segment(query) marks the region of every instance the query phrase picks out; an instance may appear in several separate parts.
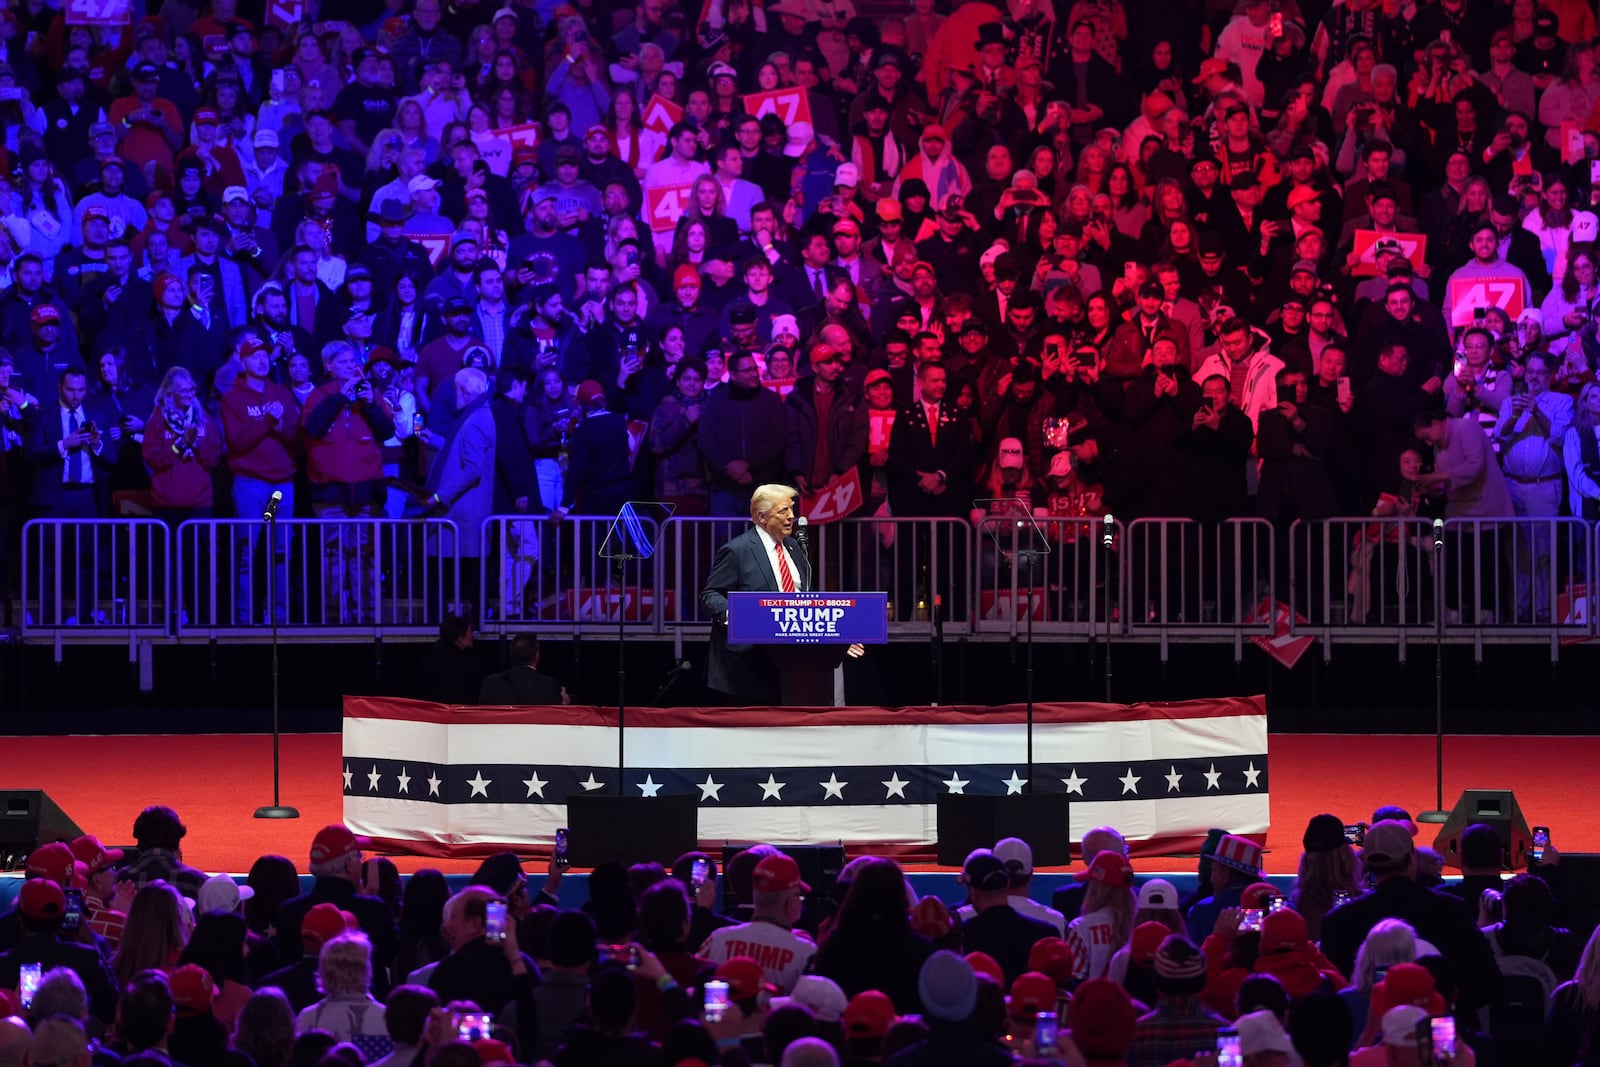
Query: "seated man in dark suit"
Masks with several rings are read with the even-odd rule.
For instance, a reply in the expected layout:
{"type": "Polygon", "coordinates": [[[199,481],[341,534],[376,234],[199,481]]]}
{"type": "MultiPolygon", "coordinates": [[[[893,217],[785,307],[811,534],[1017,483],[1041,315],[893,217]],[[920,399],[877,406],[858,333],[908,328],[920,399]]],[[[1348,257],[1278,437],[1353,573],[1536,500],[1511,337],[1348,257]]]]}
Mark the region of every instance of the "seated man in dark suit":
{"type": "Polygon", "coordinates": [[[753,527],[726,542],[717,551],[701,597],[701,606],[713,619],[707,677],[708,687],[750,704],[778,703],[777,674],[762,647],[727,643],[728,593],[738,591],[794,592],[811,590],[810,559],[791,536],[795,524],[797,497],[794,490],[784,485],[766,484],[755,488],[750,505],[753,527]]]}
{"type": "Polygon", "coordinates": [[[570,697],[557,680],[539,671],[540,649],[538,635],[531,633],[520,633],[513,638],[510,653],[514,667],[486,678],[480,692],[479,703],[487,705],[549,705],[570,703],[570,697]]]}

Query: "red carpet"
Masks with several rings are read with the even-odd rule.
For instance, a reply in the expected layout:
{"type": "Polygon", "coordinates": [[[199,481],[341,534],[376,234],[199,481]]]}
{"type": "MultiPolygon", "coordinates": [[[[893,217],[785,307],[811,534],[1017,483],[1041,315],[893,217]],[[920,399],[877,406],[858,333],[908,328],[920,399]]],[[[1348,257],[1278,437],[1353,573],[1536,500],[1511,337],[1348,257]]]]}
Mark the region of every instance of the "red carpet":
{"type": "MultiPolygon", "coordinates": [[[[254,809],[272,800],[270,737],[260,735],[16,737],[5,740],[7,788],[42,788],[80,826],[108,843],[127,842],[134,817],[147,804],[173,805],[189,827],[184,859],[203,870],[245,872],[261,853],[280,853],[303,865],[314,831],[341,818],[339,735],[288,735],[283,742],[283,801],[300,809],[300,821],[253,820],[254,809]]],[[[1301,833],[1311,815],[1328,810],[1349,821],[1368,818],[1377,803],[1401,803],[1414,813],[1433,806],[1433,737],[1420,736],[1273,735],[1271,745],[1272,830],[1268,837],[1267,870],[1292,874],[1298,861],[1301,833]]],[[[1600,824],[1588,816],[1590,773],[1600,761],[1600,737],[1472,737],[1446,739],[1444,797],[1450,805],[1463,788],[1512,788],[1530,824],[1549,824],[1556,847],[1564,851],[1600,851],[1600,824]]],[[[1144,870],[1187,869],[1191,861],[1152,859],[1136,864],[1144,870]]],[[[428,865],[468,871],[476,864],[402,860],[402,871],[428,865]]]]}

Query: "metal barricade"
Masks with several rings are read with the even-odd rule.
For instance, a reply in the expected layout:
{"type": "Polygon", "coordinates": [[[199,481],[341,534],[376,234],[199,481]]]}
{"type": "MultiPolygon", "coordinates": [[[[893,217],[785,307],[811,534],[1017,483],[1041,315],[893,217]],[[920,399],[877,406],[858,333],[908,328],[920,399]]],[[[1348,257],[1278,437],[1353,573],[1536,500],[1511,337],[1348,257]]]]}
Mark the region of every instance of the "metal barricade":
{"type": "MultiPolygon", "coordinates": [[[[940,604],[946,633],[969,633],[973,623],[973,530],[969,523],[959,519],[861,518],[810,527],[811,553],[818,589],[881,591],[888,593],[890,633],[927,632],[935,603],[940,604]]],[[[662,577],[668,609],[667,622],[674,626],[706,626],[711,622],[698,600],[718,547],[750,526],[748,521],[729,518],[675,518],[667,523],[663,540],[664,568],[662,577]]]]}
{"type": "Polygon", "coordinates": [[[1180,631],[1191,634],[1270,634],[1277,592],[1277,538],[1273,526],[1265,519],[1240,518],[1209,524],[1182,518],[1145,518],[1132,521],[1128,531],[1129,634],[1157,631],[1164,641],[1171,632],[1180,631]]]}
{"type": "MultiPolygon", "coordinates": [[[[994,517],[981,521],[976,532],[977,603],[973,623],[974,632],[1003,633],[1013,638],[1025,632],[1031,612],[1035,635],[1106,635],[1108,618],[1114,626],[1125,616],[1122,600],[1126,587],[1115,547],[1109,554],[1103,544],[1104,522],[1098,518],[1035,518],[1028,524],[1014,518],[994,517]],[[1050,551],[1031,566],[1020,555],[1035,544],[1034,525],[1050,551]]],[[[1121,524],[1114,524],[1113,546],[1125,544],[1125,531],[1121,524]]]]}
{"type": "Polygon", "coordinates": [[[22,539],[22,631],[25,636],[51,636],[89,641],[165,634],[168,628],[170,533],[166,525],[154,519],[39,519],[25,523],[22,539]]]}
{"type": "Polygon", "coordinates": [[[318,634],[328,636],[392,632],[434,633],[447,612],[467,610],[475,594],[475,575],[464,589],[460,537],[455,523],[446,519],[284,519],[272,523],[272,534],[259,519],[189,520],[179,527],[176,560],[176,631],[181,638],[264,632],[270,625],[269,600],[275,609],[278,627],[290,635],[318,634]]]}
{"type": "Polygon", "coordinates": [[[662,525],[654,519],[638,516],[642,532],[657,548],[651,559],[612,560],[602,556],[615,516],[569,516],[558,522],[547,517],[498,516],[487,519],[482,529],[484,562],[479,586],[480,630],[492,635],[552,626],[575,632],[590,631],[615,633],[620,610],[626,627],[660,634],[673,614],[675,590],[669,583],[664,591],[661,575],[673,567],[669,536],[664,539],[662,525]]]}
{"type": "Polygon", "coordinates": [[[1444,565],[1445,627],[1493,630],[1509,637],[1528,630],[1570,637],[1589,633],[1588,614],[1574,610],[1573,588],[1585,583],[1592,572],[1593,528],[1581,518],[1523,517],[1510,519],[1452,519],[1445,522],[1444,565]]]}
{"type": "Polygon", "coordinates": [[[1432,524],[1429,520],[1401,517],[1363,517],[1294,522],[1290,532],[1289,601],[1296,628],[1313,630],[1328,638],[1338,635],[1389,641],[1406,632],[1433,627],[1437,594],[1432,524]]]}

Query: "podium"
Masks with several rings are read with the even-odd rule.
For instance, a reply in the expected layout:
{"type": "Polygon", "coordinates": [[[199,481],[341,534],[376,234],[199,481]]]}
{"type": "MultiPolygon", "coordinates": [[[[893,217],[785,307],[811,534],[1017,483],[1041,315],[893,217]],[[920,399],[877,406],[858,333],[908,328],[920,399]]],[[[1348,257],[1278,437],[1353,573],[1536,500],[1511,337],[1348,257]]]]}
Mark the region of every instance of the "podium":
{"type": "Polygon", "coordinates": [[[831,706],[834,702],[833,670],[841,664],[851,644],[882,644],[887,642],[887,594],[882,592],[814,592],[808,593],[732,592],[728,594],[728,643],[762,646],[777,675],[780,703],[785,706],[831,706]]]}

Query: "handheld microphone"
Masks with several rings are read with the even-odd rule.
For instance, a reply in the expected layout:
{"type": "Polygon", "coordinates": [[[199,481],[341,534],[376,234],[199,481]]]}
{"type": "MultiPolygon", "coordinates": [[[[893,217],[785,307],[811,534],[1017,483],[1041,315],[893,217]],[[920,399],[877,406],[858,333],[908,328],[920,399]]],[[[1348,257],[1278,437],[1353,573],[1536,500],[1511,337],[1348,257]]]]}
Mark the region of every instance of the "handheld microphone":
{"type": "Polygon", "coordinates": [[[274,520],[279,507],[283,498],[283,492],[275,490],[270,497],[263,514],[263,522],[270,522],[274,520]]]}
{"type": "Polygon", "coordinates": [[[1437,550],[1442,550],[1444,546],[1444,520],[1436,518],[1433,523],[1434,548],[1437,550]]]}
{"type": "Polygon", "coordinates": [[[1105,548],[1109,549],[1113,547],[1115,531],[1115,521],[1112,514],[1108,513],[1104,516],[1103,527],[1102,543],[1105,548]]]}

